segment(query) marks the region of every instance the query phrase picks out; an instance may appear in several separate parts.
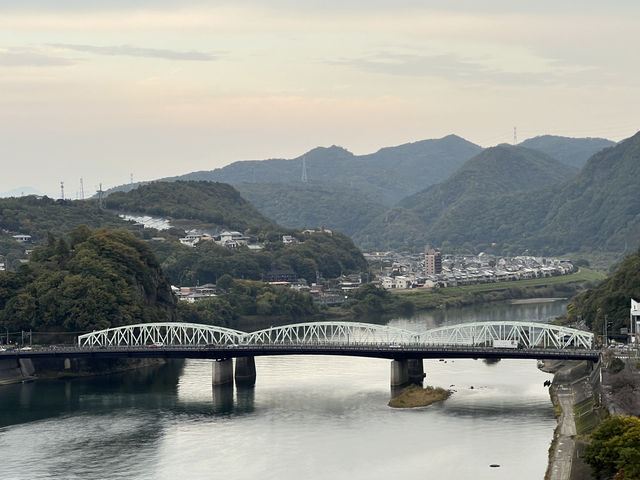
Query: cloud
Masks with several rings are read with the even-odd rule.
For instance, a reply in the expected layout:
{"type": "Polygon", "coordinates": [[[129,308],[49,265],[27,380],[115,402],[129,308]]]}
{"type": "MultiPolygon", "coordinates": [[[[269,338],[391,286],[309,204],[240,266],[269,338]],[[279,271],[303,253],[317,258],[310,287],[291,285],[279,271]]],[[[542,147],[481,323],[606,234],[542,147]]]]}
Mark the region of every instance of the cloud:
{"type": "Polygon", "coordinates": [[[27,66],[38,67],[61,66],[74,65],[76,62],[70,59],[54,56],[40,51],[36,49],[28,48],[0,48],[0,66],[11,67],[20,67],[27,66]]]}
{"type": "Polygon", "coordinates": [[[213,54],[195,51],[179,51],[138,47],[129,45],[111,46],[99,46],[71,44],[51,44],[52,47],[71,50],[99,55],[116,56],[124,56],[156,58],[171,60],[202,61],[211,61],[215,60],[219,57],[213,54]]]}
{"type": "Polygon", "coordinates": [[[401,76],[416,77],[433,77],[442,78],[448,81],[463,81],[467,83],[483,83],[488,82],[502,84],[550,84],[559,82],[561,71],[554,71],[551,67],[553,60],[547,60],[549,68],[544,71],[516,71],[489,66],[485,58],[463,58],[455,54],[446,54],[426,55],[380,52],[363,56],[359,58],[343,59],[329,62],[334,64],[351,66],[364,71],[401,76]]]}

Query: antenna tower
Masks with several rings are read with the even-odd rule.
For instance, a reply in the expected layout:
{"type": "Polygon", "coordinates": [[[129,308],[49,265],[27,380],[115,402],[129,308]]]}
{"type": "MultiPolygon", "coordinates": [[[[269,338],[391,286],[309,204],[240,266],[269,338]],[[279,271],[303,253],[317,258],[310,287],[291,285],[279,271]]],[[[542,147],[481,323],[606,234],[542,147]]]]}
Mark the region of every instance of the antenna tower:
{"type": "Polygon", "coordinates": [[[102,198],[103,196],[102,183],[100,183],[99,186],[99,190],[97,191],[98,195],[98,205],[99,209],[102,209],[103,207],[103,202],[102,198]]]}
{"type": "Polygon", "coordinates": [[[81,200],[84,200],[84,194],[83,179],[84,178],[80,177],[80,194],[81,200]]]}
{"type": "Polygon", "coordinates": [[[62,180],[60,183],[61,195],[61,199],[63,200],[65,199],[64,194],[64,183],[62,180]]]}
{"type": "Polygon", "coordinates": [[[306,156],[303,156],[302,161],[302,172],[301,179],[302,183],[307,183],[308,181],[306,165],[306,156]]]}
{"type": "Polygon", "coordinates": [[[133,173],[130,173],[130,184],[133,184],[133,173]]]}
{"type": "Polygon", "coordinates": [[[517,131],[515,126],[514,125],[513,132],[513,144],[516,145],[517,145],[517,131]]]}

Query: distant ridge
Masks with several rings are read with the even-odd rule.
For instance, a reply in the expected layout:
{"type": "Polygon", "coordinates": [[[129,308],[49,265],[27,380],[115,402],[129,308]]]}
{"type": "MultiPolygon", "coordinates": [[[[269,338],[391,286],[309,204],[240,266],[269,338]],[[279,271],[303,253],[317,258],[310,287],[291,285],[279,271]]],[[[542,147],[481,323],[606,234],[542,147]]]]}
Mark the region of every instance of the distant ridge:
{"type": "Polygon", "coordinates": [[[301,183],[302,171],[302,159],[305,159],[307,174],[310,183],[330,183],[348,185],[352,190],[373,193],[382,204],[390,205],[432,184],[442,181],[454,172],[467,160],[480,152],[482,148],[455,135],[449,135],[440,139],[424,140],[392,147],[385,147],[372,154],[358,156],[339,146],[317,147],[294,159],[279,159],[240,161],[215,170],[195,172],[180,176],[162,179],[166,181],[181,180],[200,180],[221,182],[237,185],[244,183],[301,183]]]}
{"type": "MultiPolygon", "coordinates": [[[[404,246],[417,248],[428,239],[431,244],[451,246],[509,254],[521,254],[526,251],[554,255],[573,253],[607,255],[612,258],[620,258],[637,249],[640,244],[640,197],[636,183],[640,175],[640,132],[632,137],[593,155],[578,174],[559,183],[539,186],[535,189],[502,194],[494,189],[490,195],[458,196],[450,203],[451,197],[438,197],[425,192],[403,202],[403,206],[389,212],[353,237],[363,245],[375,230],[379,233],[377,246],[398,246],[406,239],[404,246]],[[439,198],[444,198],[443,203],[437,204],[439,198]],[[435,209],[437,216],[430,213],[435,209]]],[[[438,185],[429,189],[442,190],[442,195],[452,195],[451,190],[457,188],[453,176],[446,184],[448,188],[438,185]]]]}
{"type": "Polygon", "coordinates": [[[616,142],[601,138],[572,138],[560,136],[544,135],[528,139],[519,144],[521,146],[534,149],[543,152],[561,162],[574,167],[581,168],[592,155],[608,147],[616,145],[616,142]]]}
{"type": "Polygon", "coordinates": [[[0,198],[19,197],[30,195],[43,196],[44,194],[36,189],[32,187],[28,186],[23,186],[11,190],[6,192],[0,193],[0,198]]]}
{"type": "MultiPolygon", "coordinates": [[[[401,247],[414,248],[424,243],[434,225],[448,221],[449,217],[456,214],[456,210],[467,201],[482,204],[484,199],[497,197],[515,192],[526,192],[545,186],[563,182],[577,174],[577,169],[566,165],[541,152],[523,147],[504,144],[494,147],[488,148],[466,162],[458,171],[445,181],[406,198],[393,210],[382,215],[354,237],[356,241],[366,246],[373,240],[381,239],[382,243],[370,246],[397,248],[401,247]]],[[[464,243],[467,227],[460,231],[450,232],[450,236],[464,243]]],[[[469,226],[473,225],[473,219],[468,218],[469,226]]],[[[434,238],[433,240],[445,241],[444,239],[434,238]]]]}

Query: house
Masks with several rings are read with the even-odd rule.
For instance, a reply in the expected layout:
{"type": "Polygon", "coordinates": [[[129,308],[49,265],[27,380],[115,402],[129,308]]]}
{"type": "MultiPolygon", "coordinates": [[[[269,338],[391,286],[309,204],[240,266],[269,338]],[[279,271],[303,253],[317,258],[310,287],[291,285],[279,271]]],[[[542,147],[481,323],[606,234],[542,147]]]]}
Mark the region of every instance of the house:
{"type": "Polygon", "coordinates": [[[267,273],[267,280],[269,283],[278,282],[283,282],[294,283],[297,281],[297,277],[296,273],[292,270],[288,269],[289,270],[272,270],[267,273]]]}
{"type": "Polygon", "coordinates": [[[21,243],[30,243],[32,242],[32,238],[31,235],[21,234],[16,234],[18,235],[13,235],[14,240],[21,243]]]}
{"type": "Polygon", "coordinates": [[[220,245],[224,246],[227,248],[237,248],[241,246],[247,246],[250,237],[245,236],[239,232],[235,231],[224,231],[220,233],[220,235],[215,237],[215,242],[220,245]]]}
{"type": "Polygon", "coordinates": [[[394,289],[396,285],[394,276],[392,277],[386,276],[388,277],[383,277],[381,281],[381,284],[384,289],[394,289]]]}
{"type": "Polygon", "coordinates": [[[194,233],[190,233],[185,236],[186,237],[179,238],[180,243],[181,243],[188,246],[194,247],[200,240],[202,236],[202,235],[194,233]]]}
{"type": "Polygon", "coordinates": [[[396,276],[395,279],[395,288],[398,289],[410,289],[413,283],[411,279],[409,277],[405,276],[396,276]]]}

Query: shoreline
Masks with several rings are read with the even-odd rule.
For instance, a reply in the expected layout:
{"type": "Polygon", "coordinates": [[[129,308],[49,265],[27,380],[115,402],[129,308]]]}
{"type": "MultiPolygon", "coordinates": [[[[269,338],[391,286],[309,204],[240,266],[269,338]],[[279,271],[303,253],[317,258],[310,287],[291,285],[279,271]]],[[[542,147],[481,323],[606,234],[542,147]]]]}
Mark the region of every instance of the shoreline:
{"type": "Polygon", "coordinates": [[[599,422],[599,401],[597,393],[600,389],[600,362],[593,364],[583,361],[547,361],[541,370],[555,374],[550,389],[550,395],[557,421],[549,451],[549,457],[545,480],[558,480],[585,479],[591,478],[590,469],[582,460],[580,455],[586,443],[579,436],[587,432],[585,425],[594,425],[599,422]],[[577,423],[576,415],[579,405],[581,411],[577,423]]]}

